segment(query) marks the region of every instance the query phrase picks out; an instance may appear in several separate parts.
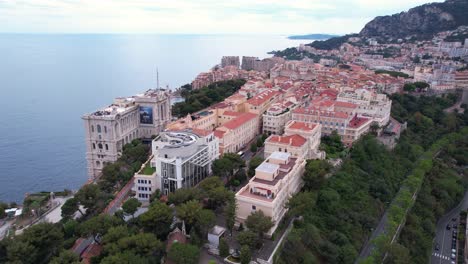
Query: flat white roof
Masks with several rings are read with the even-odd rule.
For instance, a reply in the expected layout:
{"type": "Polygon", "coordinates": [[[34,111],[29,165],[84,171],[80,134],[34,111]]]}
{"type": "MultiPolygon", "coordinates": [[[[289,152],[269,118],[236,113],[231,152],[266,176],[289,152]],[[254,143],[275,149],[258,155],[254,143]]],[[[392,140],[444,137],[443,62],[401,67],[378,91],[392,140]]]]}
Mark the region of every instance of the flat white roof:
{"type": "Polygon", "coordinates": [[[290,153],[286,152],[280,152],[276,151],[272,153],[268,158],[271,158],[279,160],[288,160],[291,155],[290,153]]]}
{"type": "Polygon", "coordinates": [[[279,165],[266,162],[262,162],[256,169],[256,171],[264,172],[267,173],[272,174],[278,170],[280,166],[279,165]]]}

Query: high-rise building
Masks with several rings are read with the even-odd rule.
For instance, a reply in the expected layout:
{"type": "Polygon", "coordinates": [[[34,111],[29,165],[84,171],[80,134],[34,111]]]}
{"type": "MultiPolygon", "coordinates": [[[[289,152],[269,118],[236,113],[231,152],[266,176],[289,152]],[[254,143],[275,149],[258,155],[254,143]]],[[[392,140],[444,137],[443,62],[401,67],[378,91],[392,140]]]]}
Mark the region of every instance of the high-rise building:
{"type": "Polygon", "coordinates": [[[223,56],[221,62],[221,67],[223,68],[229,66],[234,66],[238,68],[240,67],[239,57],[237,56],[223,56]]]}
{"type": "Polygon", "coordinates": [[[116,98],[112,104],[92,113],[86,114],[82,117],[84,121],[86,149],[86,154],[88,173],[90,179],[92,180],[99,177],[105,164],[115,162],[121,154],[124,145],[138,138],[150,138],[163,130],[165,126],[171,119],[171,115],[170,92],[165,90],[156,90],[150,89],[144,93],[129,97],[124,97],[116,98]]]}
{"type": "Polygon", "coordinates": [[[242,58],[242,66],[241,66],[243,70],[253,70],[254,68],[254,63],[257,59],[258,61],[258,57],[254,57],[244,56],[242,58]]]}

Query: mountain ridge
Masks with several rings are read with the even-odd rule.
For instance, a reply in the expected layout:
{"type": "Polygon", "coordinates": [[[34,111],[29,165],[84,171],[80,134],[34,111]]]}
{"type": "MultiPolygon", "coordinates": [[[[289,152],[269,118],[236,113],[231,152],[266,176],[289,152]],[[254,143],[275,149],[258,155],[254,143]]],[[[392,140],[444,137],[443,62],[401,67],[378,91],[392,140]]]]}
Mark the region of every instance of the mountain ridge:
{"type": "Polygon", "coordinates": [[[468,0],[446,0],[448,1],[437,3],[430,3],[415,7],[403,12],[391,15],[383,16],[378,16],[366,24],[359,34],[361,37],[373,37],[383,39],[387,39],[409,38],[413,37],[417,39],[428,39],[432,37],[438,32],[455,29],[460,26],[464,25],[468,25],[468,0]]]}

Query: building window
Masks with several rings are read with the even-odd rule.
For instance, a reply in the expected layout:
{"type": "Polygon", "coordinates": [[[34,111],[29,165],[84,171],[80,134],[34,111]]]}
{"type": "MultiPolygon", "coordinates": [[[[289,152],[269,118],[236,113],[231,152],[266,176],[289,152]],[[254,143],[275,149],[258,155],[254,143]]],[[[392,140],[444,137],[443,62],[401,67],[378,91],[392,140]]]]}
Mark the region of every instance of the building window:
{"type": "Polygon", "coordinates": [[[109,144],[105,144],[105,149],[108,150],[109,150],[108,145],[109,144]]]}
{"type": "Polygon", "coordinates": [[[101,126],[99,125],[97,125],[97,132],[100,133],[101,133],[101,126]]]}
{"type": "Polygon", "coordinates": [[[103,146],[100,142],[98,145],[99,150],[100,149],[104,148],[103,147],[103,146]]]}
{"type": "Polygon", "coordinates": [[[104,133],[107,133],[107,126],[104,126],[104,133]]]}
{"type": "Polygon", "coordinates": [[[92,145],[93,149],[96,149],[96,146],[94,142],[92,145]]]}

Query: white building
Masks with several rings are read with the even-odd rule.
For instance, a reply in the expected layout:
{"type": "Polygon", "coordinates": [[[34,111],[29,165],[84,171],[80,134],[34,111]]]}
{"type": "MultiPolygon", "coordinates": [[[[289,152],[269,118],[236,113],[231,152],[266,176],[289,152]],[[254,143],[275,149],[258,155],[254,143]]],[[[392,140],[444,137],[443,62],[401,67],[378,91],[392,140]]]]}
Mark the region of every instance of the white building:
{"type": "Polygon", "coordinates": [[[149,202],[152,194],[157,190],[161,188],[160,181],[157,180],[156,172],[155,168],[151,166],[151,161],[153,157],[152,155],[149,160],[143,164],[141,168],[134,176],[134,184],[132,189],[135,193],[135,197],[142,202],[149,202]]]}
{"type": "Polygon", "coordinates": [[[169,193],[181,188],[189,188],[194,186],[211,174],[211,165],[213,161],[219,157],[219,142],[212,131],[193,129],[188,129],[183,131],[170,131],[162,132],[159,137],[153,140],[152,145],[153,160],[151,162],[152,167],[156,167],[156,181],[159,181],[162,194],[166,195],[169,193]]]}
{"type": "Polygon", "coordinates": [[[353,91],[345,91],[338,94],[337,99],[338,102],[346,102],[358,105],[357,106],[356,113],[366,117],[371,117],[373,121],[378,123],[381,127],[386,125],[389,121],[390,116],[391,112],[391,107],[392,101],[384,94],[380,94],[364,89],[357,89],[353,91]]]}
{"type": "Polygon", "coordinates": [[[113,104],[89,114],[85,114],[82,118],[84,121],[86,148],[86,157],[88,165],[88,173],[90,180],[99,177],[105,164],[115,162],[121,154],[124,145],[138,138],[150,138],[162,131],[171,118],[170,92],[163,90],[150,90],[143,93],[132,97],[120,98],[116,98],[113,104]]]}

